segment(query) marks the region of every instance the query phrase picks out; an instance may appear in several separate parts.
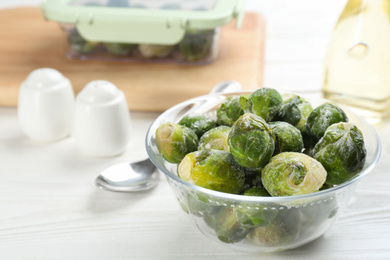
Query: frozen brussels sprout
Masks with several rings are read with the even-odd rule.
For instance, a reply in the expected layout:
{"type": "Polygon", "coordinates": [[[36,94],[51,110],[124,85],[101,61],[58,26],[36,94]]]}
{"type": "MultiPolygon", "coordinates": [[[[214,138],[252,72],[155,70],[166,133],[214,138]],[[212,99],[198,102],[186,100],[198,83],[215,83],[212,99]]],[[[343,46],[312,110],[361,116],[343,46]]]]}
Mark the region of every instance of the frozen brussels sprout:
{"type": "Polygon", "coordinates": [[[329,103],[325,103],[317,107],[312,111],[307,119],[305,127],[308,135],[313,138],[316,142],[323,136],[327,128],[333,124],[341,122],[348,122],[348,118],[342,109],[333,104],[329,103]]]}
{"type": "Polygon", "coordinates": [[[205,216],[204,220],[206,224],[212,228],[215,232],[219,240],[225,243],[236,243],[242,240],[249,232],[251,227],[248,225],[244,225],[238,221],[236,214],[236,209],[231,207],[222,207],[216,214],[212,214],[205,216]]]}
{"type": "Polygon", "coordinates": [[[137,46],[136,44],[120,43],[111,43],[105,42],[107,43],[103,43],[103,44],[109,53],[116,56],[126,56],[130,54],[135,50],[137,46]]]}
{"type": "Polygon", "coordinates": [[[318,191],[322,186],[326,179],[327,173],[321,163],[307,155],[301,153],[291,152],[284,152],[273,157],[267,165],[263,168],[261,176],[263,185],[272,196],[286,196],[299,195],[311,193],[318,191]]]}
{"type": "Polygon", "coordinates": [[[300,131],[295,127],[288,123],[284,122],[270,122],[269,125],[271,128],[275,137],[275,148],[274,155],[284,152],[301,152],[303,148],[303,139],[300,131]]]}
{"type": "Polygon", "coordinates": [[[213,43],[214,35],[214,31],[210,30],[203,30],[201,31],[197,30],[191,30],[186,32],[185,36],[179,44],[179,48],[181,53],[186,61],[199,61],[203,59],[207,58],[211,50],[211,47],[213,43]]]}
{"type": "Polygon", "coordinates": [[[202,194],[198,193],[194,194],[190,193],[187,198],[189,207],[189,211],[194,215],[200,217],[206,216],[214,214],[219,210],[221,206],[210,203],[208,198],[207,195],[202,194]]]}
{"type": "Polygon", "coordinates": [[[262,186],[261,179],[261,169],[253,169],[245,168],[245,179],[244,190],[247,190],[251,188],[259,186],[259,187],[262,186]]]}
{"type": "Polygon", "coordinates": [[[183,159],[185,155],[196,150],[198,145],[198,138],[196,134],[190,129],[173,123],[166,123],[157,128],[156,133],[157,146],[162,155],[164,159],[171,163],[179,163],[183,159]]]}
{"type": "Polygon", "coordinates": [[[275,143],[271,128],[269,126],[262,117],[250,113],[246,113],[239,118],[234,124],[229,135],[228,140],[230,151],[237,163],[242,166],[249,168],[260,168],[266,165],[272,156],[275,148],[275,143]]]}
{"type": "Polygon", "coordinates": [[[228,136],[231,130],[231,127],[225,126],[219,126],[210,130],[203,134],[199,141],[198,150],[209,149],[223,150],[229,152],[230,150],[228,144],[228,136]]]}
{"type": "Polygon", "coordinates": [[[269,122],[278,113],[282,106],[283,100],[279,92],[274,89],[268,88],[260,88],[255,91],[247,98],[242,96],[240,99],[240,103],[245,112],[250,112],[262,117],[265,121],[269,122]]]}
{"type": "Polygon", "coordinates": [[[256,186],[245,190],[243,194],[243,195],[248,196],[258,196],[269,197],[271,196],[268,192],[264,187],[256,186]]]}
{"type": "Polygon", "coordinates": [[[202,114],[188,114],[181,119],[178,124],[181,125],[185,126],[191,129],[196,133],[199,138],[206,132],[216,126],[216,122],[210,117],[206,115],[202,114]]]}
{"type": "Polygon", "coordinates": [[[238,166],[229,152],[218,150],[200,150],[188,154],[185,156],[179,165],[178,172],[179,177],[185,181],[199,186],[205,188],[226,193],[239,194],[243,189],[245,178],[245,173],[243,168],[238,166]]]}
{"type": "MultiPolygon", "coordinates": [[[[222,104],[217,108],[217,124],[219,125],[223,125],[232,126],[237,119],[242,115],[244,114],[244,110],[241,108],[240,101],[240,97],[241,96],[237,95],[235,96],[231,96],[226,98],[222,104]]],[[[248,97],[248,95],[245,96],[248,97]]]]}
{"type": "Polygon", "coordinates": [[[313,109],[310,103],[304,99],[297,95],[288,93],[290,94],[283,94],[282,96],[283,100],[283,104],[276,116],[273,120],[276,121],[283,121],[289,123],[294,126],[301,131],[302,135],[306,132],[305,125],[308,117],[313,109]]]}
{"type": "Polygon", "coordinates": [[[306,229],[312,228],[316,228],[324,222],[335,217],[338,211],[338,207],[337,200],[332,198],[323,198],[313,201],[312,201],[303,207],[298,208],[301,216],[301,220],[306,229]]]}
{"type": "Polygon", "coordinates": [[[165,58],[169,56],[173,52],[174,48],[174,46],[172,45],[166,45],[148,44],[139,44],[138,47],[138,49],[141,54],[144,58],[165,58]]]}
{"type": "Polygon", "coordinates": [[[279,247],[285,245],[294,243],[299,237],[301,233],[302,225],[300,218],[299,212],[295,209],[291,208],[292,209],[284,209],[274,218],[270,224],[252,229],[246,238],[252,243],[256,245],[264,246],[269,247],[279,247]]]}
{"type": "Polygon", "coordinates": [[[94,52],[98,46],[99,45],[97,42],[89,41],[83,38],[79,33],[77,29],[72,29],[68,34],[68,41],[70,48],[74,53],[81,54],[90,54],[94,52]]]}
{"type": "Polygon", "coordinates": [[[313,157],[320,162],[324,166],[328,173],[326,183],[331,184],[340,184],[355,177],[364,166],[366,158],[366,150],[363,136],[361,131],[352,123],[347,123],[342,122],[332,125],[327,129],[324,135],[316,145],[313,152],[313,157]]]}

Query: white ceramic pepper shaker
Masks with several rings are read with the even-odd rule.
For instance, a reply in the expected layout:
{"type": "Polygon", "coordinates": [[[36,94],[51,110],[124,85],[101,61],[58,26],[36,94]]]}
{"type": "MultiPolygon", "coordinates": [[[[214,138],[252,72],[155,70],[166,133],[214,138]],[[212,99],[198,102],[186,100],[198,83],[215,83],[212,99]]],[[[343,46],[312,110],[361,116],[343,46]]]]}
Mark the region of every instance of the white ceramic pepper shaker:
{"type": "Polygon", "coordinates": [[[69,80],[58,71],[51,68],[41,68],[31,72],[26,79],[20,86],[18,105],[18,118],[23,132],[31,139],[42,142],[49,142],[59,140],[69,135],[71,130],[74,107],[74,94],[72,86],[69,80]]]}
{"type": "Polygon", "coordinates": [[[74,118],[72,134],[80,151],[88,155],[96,157],[109,157],[119,155],[125,150],[129,140],[130,132],[130,115],[126,100],[122,91],[118,89],[115,85],[107,81],[100,80],[89,82],[76,97],[75,113],[74,118]]]}

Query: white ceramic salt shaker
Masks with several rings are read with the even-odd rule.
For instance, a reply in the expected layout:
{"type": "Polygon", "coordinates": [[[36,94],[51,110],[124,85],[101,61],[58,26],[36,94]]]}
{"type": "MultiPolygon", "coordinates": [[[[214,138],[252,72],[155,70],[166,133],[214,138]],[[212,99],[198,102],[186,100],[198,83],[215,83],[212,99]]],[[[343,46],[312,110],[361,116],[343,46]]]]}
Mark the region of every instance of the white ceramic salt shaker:
{"type": "Polygon", "coordinates": [[[20,88],[18,104],[18,118],[23,132],[31,139],[42,142],[47,142],[56,141],[66,137],[70,134],[72,123],[74,107],[74,94],[72,86],[69,80],[56,70],[51,68],[41,68],[32,71],[21,85],[20,88]]]}
{"type": "Polygon", "coordinates": [[[101,80],[89,82],[76,97],[75,113],[74,117],[72,135],[79,149],[85,154],[96,157],[109,157],[119,155],[125,150],[129,140],[130,132],[130,115],[125,97],[122,91],[118,89],[115,85],[107,81],[101,80]]]}

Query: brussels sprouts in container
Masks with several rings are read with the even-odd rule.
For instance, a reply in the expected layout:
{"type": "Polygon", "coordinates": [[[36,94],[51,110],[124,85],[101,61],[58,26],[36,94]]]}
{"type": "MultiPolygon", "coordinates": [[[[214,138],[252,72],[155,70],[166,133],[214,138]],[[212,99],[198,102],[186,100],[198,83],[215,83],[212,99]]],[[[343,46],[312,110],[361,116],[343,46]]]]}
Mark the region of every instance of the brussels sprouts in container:
{"type": "Polygon", "coordinates": [[[251,94],[248,98],[242,96],[240,100],[241,106],[245,112],[250,112],[262,117],[267,122],[271,121],[280,110],[282,108],[283,100],[279,92],[274,89],[268,88],[259,88],[251,94]]]}
{"type": "Polygon", "coordinates": [[[207,188],[212,190],[235,194],[239,194],[243,189],[245,178],[245,174],[244,169],[237,165],[229,152],[211,149],[209,150],[201,150],[187,154],[180,163],[178,169],[178,176],[185,181],[192,183],[201,187],[207,188]]]}
{"type": "Polygon", "coordinates": [[[275,146],[274,136],[270,127],[264,120],[262,117],[250,113],[246,113],[237,120],[232,127],[231,131],[228,138],[228,142],[230,149],[230,151],[236,161],[241,166],[254,169],[263,167],[269,161],[273,154],[275,146]]]}
{"type": "Polygon", "coordinates": [[[185,155],[191,152],[196,150],[198,145],[198,138],[196,134],[190,129],[186,127],[183,127],[177,124],[171,123],[165,123],[159,127],[156,131],[156,135],[157,143],[159,149],[165,160],[172,163],[179,163],[183,159],[185,155]]]}
{"type": "Polygon", "coordinates": [[[96,51],[99,44],[98,42],[90,41],[87,40],[83,38],[80,34],[77,29],[73,29],[69,31],[68,38],[68,43],[70,47],[71,52],[73,53],[86,54],[90,54],[96,51]]]}
{"type": "MultiPolygon", "coordinates": [[[[337,110],[342,119],[350,122],[334,122],[325,116],[329,113],[322,113],[317,110],[326,111],[329,102],[322,99],[293,96],[288,106],[283,107],[282,102],[276,114],[280,115],[284,108],[294,119],[284,118],[282,125],[290,124],[294,131],[280,130],[271,126],[281,124],[277,122],[268,122],[260,116],[253,113],[246,113],[233,120],[228,139],[229,151],[208,149],[199,145],[198,150],[187,154],[178,166],[167,161],[157,145],[156,129],[166,122],[179,122],[188,111],[189,107],[194,108],[193,113],[200,111],[206,115],[218,118],[218,111],[226,110],[226,104],[237,97],[246,112],[252,105],[247,91],[227,94],[216,94],[199,97],[181,103],[161,114],[151,126],[146,138],[146,147],[151,160],[165,175],[180,204],[197,228],[209,238],[235,249],[252,252],[273,252],[295,248],[308,243],[321,236],[331,227],[346,205],[358,182],[373,169],[379,158],[381,146],[375,130],[366,121],[345,108],[331,108],[329,114],[337,110]],[[302,102],[309,111],[311,105],[314,109],[312,118],[308,117],[305,125],[313,125],[315,129],[328,125],[319,139],[307,135],[291,124],[297,121],[298,115],[299,107],[302,102]],[[302,147],[302,136],[309,137],[312,146],[305,147],[303,151],[282,151],[274,156],[275,147],[279,136],[285,139],[286,143],[299,141],[292,146],[298,150],[302,147]],[[323,118],[326,123],[319,127],[316,122],[318,118],[323,118]]],[[[207,133],[222,126],[217,122],[218,127],[211,129],[201,137],[207,139],[207,133]]],[[[267,90],[275,97],[275,90],[267,90]]],[[[276,120],[275,114],[272,120],[276,120]]]]}
{"type": "Polygon", "coordinates": [[[311,105],[308,101],[301,97],[291,93],[286,94],[282,94],[283,104],[281,108],[272,121],[283,121],[289,123],[294,126],[301,131],[302,135],[306,133],[305,125],[308,117],[313,109],[311,105]]]}
{"type": "Polygon", "coordinates": [[[223,150],[229,152],[230,150],[228,143],[228,136],[231,130],[231,128],[227,126],[219,126],[209,130],[209,131],[203,134],[199,141],[198,150],[210,149],[223,150]]]}
{"type": "Polygon", "coordinates": [[[320,162],[317,161],[313,158],[301,153],[291,152],[285,152],[274,156],[262,171],[261,177],[264,186],[271,195],[272,196],[286,196],[301,195],[316,192],[321,188],[325,181],[327,176],[327,172],[320,162]]]}
{"type": "MultiPolygon", "coordinates": [[[[244,110],[241,108],[240,101],[240,96],[238,95],[234,95],[236,96],[231,96],[226,98],[224,102],[217,108],[217,123],[220,125],[232,126],[237,119],[242,115],[244,114],[244,110]]],[[[247,96],[249,95],[244,95],[247,96]]]]}
{"type": "Polygon", "coordinates": [[[285,122],[270,122],[269,124],[275,137],[275,148],[274,155],[278,154],[282,152],[301,152],[304,146],[303,139],[300,131],[296,128],[290,124],[285,122]]]}
{"type": "Polygon", "coordinates": [[[190,114],[186,115],[180,120],[178,124],[184,126],[185,126],[191,129],[196,133],[199,138],[206,132],[216,126],[216,122],[209,116],[201,114],[190,114]]]}
{"type": "Polygon", "coordinates": [[[117,56],[126,56],[131,54],[137,47],[138,46],[134,44],[120,43],[111,43],[105,42],[107,43],[103,43],[104,46],[110,54],[117,56]]]}
{"type": "Polygon", "coordinates": [[[313,152],[313,157],[323,164],[328,173],[326,181],[327,183],[332,185],[336,184],[340,184],[349,180],[356,176],[363,168],[364,166],[367,154],[362,133],[357,126],[351,123],[345,123],[341,122],[330,126],[326,131],[324,135],[316,145],[313,152]]]}
{"type": "Polygon", "coordinates": [[[238,30],[241,26],[244,15],[243,0],[198,0],[194,1],[182,0],[169,1],[161,0],[65,0],[58,1],[51,0],[44,0],[41,7],[45,19],[58,22],[64,27],[72,27],[75,31],[79,31],[83,37],[73,34],[68,30],[71,44],[66,55],[73,58],[155,63],[174,63],[192,65],[200,65],[212,62],[217,58],[218,48],[219,29],[234,19],[238,30]],[[102,47],[95,49],[96,45],[102,47]]]}
{"type": "Polygon", "coordinates": [[[310,114],[306,122],[305,126],[307,134],[315,140],[319,140],[324,134],[327,128],[333,124],[340,122],[348,122],[348,118],[344,111],[336,105],[329,103],[325,103],[315,108],[310,114]]]}

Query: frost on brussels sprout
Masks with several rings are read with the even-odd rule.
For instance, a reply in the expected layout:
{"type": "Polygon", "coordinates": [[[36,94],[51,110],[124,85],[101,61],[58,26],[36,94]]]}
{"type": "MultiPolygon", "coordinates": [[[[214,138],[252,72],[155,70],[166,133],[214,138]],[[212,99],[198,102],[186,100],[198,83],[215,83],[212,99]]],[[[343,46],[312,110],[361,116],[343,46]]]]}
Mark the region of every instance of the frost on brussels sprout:
{"type": "Polygon", "coordinates": [[[274,137],[271,129],[264,119],[254,114],[246,113],[239,118],[234,124],[228,138],[228,142],[230,149],[230,151],[237,163],[241,166],[254,169],[263,167],[269,161],[273,154],[275,148],[274,137]]]}
{"type": "Polygon", "coordinates": [[[269,125],[271,128],[275,137],[275,148],[274,155],[284,152],[301,152],[303,148],[303,139],[300,131],[295,127],[288,123],[284,122],[270,122],[269,125]]]}
{"type": "Polygon", "coordinates": [[[228,136],[231,130],[231,128],[227,126],[219,126],[210,130],[203,134],[199,141],[198,150],[211,149],[219,150],[223,150],[229,152],[228,140],[228,136]]]}
{"type": "Polygon", "coordinates": [[[310,103],[304,99],[297,95],[293,94],[283,94],[282,96],[283,100],[283,104],[279,112],[278,112],[273,120],[276,121],[283,121],[289,123],[294,126],[301,131],[302,135],[306,132],[305,125],[308,117],[313,109],[310,103]]]}
{"type": "Polygon", "coordinates": [[[268,192],[264,187],[256,186],[250,188],[245,190],[243,194],[243,195],[248,196],[258,196],[269,197],[271,196],[268,192]]]}
{"type": "Polygon", "coordinates": [[[214,31],[210,30],[191,30],[186,32],[185,36],[179,44],[179,48],[181,53],[186,61],[198,61],[207,58],[210,52],[214,37],[214,31]]]}
{"type": "Polygon", "coordinates": [[[259,88],[251,94],[248,98],[244,97],[240,97],[240,103],[245,112],[250,112],[262,117],[267,122],[271,121],[281,108],[283,103],[283,100],[279,92],[274,89],[268,88],[259,88]]]}
{"type": "Polygon", "coordinates": [[[328,173],[326,183],[331,184],[340,184],[355,177],[364,166],[366,158],[366,150],[362,133],[353,123],[347,123],[341,122],[332,125],[327,129],[324,135],[316,145],[313,152],[313,157],[320,162],[324,166],[328,173]]]}
{"type": "MultiPolygon", "coordinates": [[[[244,114],[244,110],[241,108],[240,101],[240,96],[236,95],[237,96],[231,96],[226,98],[224,102],[217,108],[217,121],[218,125],[221,125],[232,126],[237,119],[242,115],[244,114]]],[[[243,96],[247,96],[249,95],[245,95],[243,96]]]]}
{"type": "Polygon", "coordinates": [[[300,218],[299,213],[296,209],[290,209],[287,211],[280,211],[278,215],[273,219],[271,223],[265,226],[259,227],[252,229],[250,233],[246,236],[248,240],[252,243],[256,245],[270,247],[279,247],[285,245],[294,243],[299,237],[301,233],[301,229],[302,225],[300,218]]]}
{"type": "Polygon", "coordinates": [[[89,41],[83,38],[79,33],[77,29],[74,29],[69,32],[68,37],[68,42],[71,50],[76,53],[79,54],[88,54],[93,53],[96,49],[98,45],[98,43],[97,42],[89,41]]]}
{"type": "Polygon", "coordinates": [[[301,215],[301,220],[306,230],[307,229],[311,228],[316,228],[320,224],[327,220],[329,220],[335,217],[338,211],[338,205],[336,199],[327,197],[329,198],[324,199],[322,198],[311,202],[303,207],[299,207],[299,211],[301,215]]]}
{"type": "Polygon", "coordinates": [[[341,122],[348,122],[348,118],[342,109],[333,104],[325,103],[315,108],[310,114],[306,122],[305,128],[308,135],[313,138],[316,142],[323,136],[327,128],[333,124],[341,122]]]}
{"type": "Polygon", "coordinates": [[[245,179],[244,190],[247,190],[253,187],[262,186],[261,179],[261,169],[253,169],[245,168],[245,179]]]}
{"type": "Polygon", "coordinates": [[[185,156],[179,165],[178,172],[179,177],[185,181],[199,186],[205,188],[226,193],[239,194],[243,189],[245,178],[245,173],[243,168],[236,164],[230,153],[218,150],[200,150],[188,154],[185,156]]]}
{"type": "Polygon", "coordinates": [[[136,44],[120,43],[111,43],[107,42],[103,44],[109,53],[116,56],[126,56],[130,54],[135,50],[137,46],[136,44]]]}
{"type": "Polygon", "coordinates": [[[174,50],[174,46],[170,45],[166,45],[148,44],[139,44],[138,47],[138,49],[141,54],[144,58],[165,58],[169,56],[173,51],[174,50]]]}
{"type": "MultiPolygon", "coordinates": [[[[276,216],[278,212],[277,207],[269,207],[269,205],[254,204],[246,203],[240,203],[236,208],[236,213],[237,221],[241,223],[243,226],[247,226],[248,228],[252,228],[265,226],[271,223],[276,216]]],[[[243,194],[245,196],[271,196],[263,187],[252,187],[252,188],[245,190],[243,194]]]]}
{"type": "Polygon", "coordinates": [[[212,214],[205,216],[204,220],[206,224],[214,230],[219,240],[225,243],[236,243],[242,240],[247,235],[250,230],[250,226],[241,224],[237,219],[236,213],[236,209],[231,207],[222,207],[216,214],[212,214]]]}
{"type": "Polygon", "coordinates": [[[190,114],[186,115],[180,120],[178,124],[181,125],[185,126],[191,129],[196,133],[199,138],[207,131],[215,127],[216,126],[216,122],[210,117],[206,115],[200,114],[190,114]]]}
{"type": "Polygon", "coordinates": [[[264,186],[271,195],[272,196],[289,196],[306,194],[318,191],[322,186],[326,179],[327,173],[321,163],[305,154],[293,152],[285,152],[274,156],[262,171],[261,177],[264,186]]]}
{"type": "Polygon", "coordinates": [[[185,155],[196,150],[198,145],[198,138],[196,134],[190,129],[173,123],[166,123],[157,128],[156,133],[157,146],[162,155],[164,159],[171,163],[179,163],[183,159],[185,155]]]}

